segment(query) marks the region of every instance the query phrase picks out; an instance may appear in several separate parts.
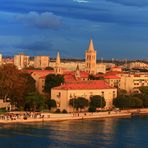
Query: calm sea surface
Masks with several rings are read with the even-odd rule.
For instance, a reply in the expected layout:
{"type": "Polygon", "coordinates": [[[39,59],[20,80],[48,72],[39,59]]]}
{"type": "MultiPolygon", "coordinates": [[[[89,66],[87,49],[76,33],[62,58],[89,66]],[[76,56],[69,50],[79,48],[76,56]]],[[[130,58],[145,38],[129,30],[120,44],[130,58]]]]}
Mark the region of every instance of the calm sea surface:
{"type": "Polygon", "coordinates": [[[137,148],[148,147],[148,116],[140,116],[142,117],[123,118],[119,118],[95,120],[83,120],[71,121],[40,123],[30,124],[24,124],[0,125],[0,148],[46,148],[58,147],[60,148],[73,147],[80,148],[78,147],[91,148],[97,148],[95,147],[103,148],[107,147],[112,148],[120,148],[124,147],[131,148],[137,148]]]}

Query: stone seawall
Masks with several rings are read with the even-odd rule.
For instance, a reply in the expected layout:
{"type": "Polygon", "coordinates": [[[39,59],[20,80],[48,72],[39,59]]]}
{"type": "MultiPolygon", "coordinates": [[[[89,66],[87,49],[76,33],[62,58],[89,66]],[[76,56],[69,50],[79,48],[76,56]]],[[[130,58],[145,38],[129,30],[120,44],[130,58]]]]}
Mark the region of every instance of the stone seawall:
{"type": "MultiPolygon", "coordinates": [[[[43,122],[58,121],[73,120],[77,120],[92,119],[99,119],[106,118],[117,117],[115,118],[122,117],[130,117],[131,115],[131,113],[110,113],[107,112],[103,113],[87,113],[83,114],[85,113],[73,114],[50,114],[50,118],[43,118],[37,119],[39,118],[35,119],[29,118],[26,120],[22,119],[10,120],[0,120],[0,123],[5,123],[3,124],[12,123],[22,123],[37,122],[43,122]]],[[[48,115],[47,113],[46,115],[48,115]]]]}
{"type": "MultiPolygon", "coordinates": [[[[43,114],[43,118],[29,118],[25,119],[21,118],[21,119],[10,120],[10,119],[8,120],[0,119],[0,123],[5,123],[3,124],[12,123],[25,123],[34,122],[32,123],[37,122],[44,122],[57,121],[74,120],[92,119],[96,119],[109,118],[118,118],[127,117],[131,117],[133,113],[139,113],[139,115],[146,114],[148,114],[148,108],[143,108],[145,109],[133,109],[117,111],[104,112],[100,112],[90,113],[89,112],[85,113],[79,113],[63,114],[47,113],[41,113],[42,116],[43,114]]],[[[21,112],[13,112],[11,113],[24,114],[21,112]]]]}

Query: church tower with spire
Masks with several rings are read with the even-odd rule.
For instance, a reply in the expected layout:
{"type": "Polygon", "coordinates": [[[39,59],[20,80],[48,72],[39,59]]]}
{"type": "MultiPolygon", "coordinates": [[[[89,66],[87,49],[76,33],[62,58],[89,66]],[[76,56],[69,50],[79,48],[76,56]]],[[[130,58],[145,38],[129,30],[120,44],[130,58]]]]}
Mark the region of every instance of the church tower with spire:
{"type": "Polygon", "coordinates": [[[58,51],[57,56],[55,66],[54,68],[55,74],[62,74],[62,70],[61,65],[60,55],[58,51]]]}
{"type": "Polygon", "coordinates": [[[81,77],[79,66],[80,65],[77,65],[75,73],[75,78],[78,79],[81,77]]]}
{"type": "Polygon", "coordinates": [[[90,74],[96,74],[96,50],[94,48],[93,42],[91,38],[89,46],[90,47],[86,50],[85,55],[85,63],[86,67],[85,65],[86,69],[86,73],[87,72],[90,74]]]}

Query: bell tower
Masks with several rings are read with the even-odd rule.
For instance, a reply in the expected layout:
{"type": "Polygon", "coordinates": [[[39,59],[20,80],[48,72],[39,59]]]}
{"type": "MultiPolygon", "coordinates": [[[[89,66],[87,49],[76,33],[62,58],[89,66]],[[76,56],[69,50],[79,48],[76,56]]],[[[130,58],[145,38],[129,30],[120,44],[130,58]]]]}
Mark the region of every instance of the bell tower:
{"type": "Polygon", "coordinates": [[[60,55],[58,51],[57,56],[54,70],[55,72],[55,74],[62,74],[62,70],[61,65],[60,55]]]}
{"type": "Polygon", "coordinates": [[[75,73],[75,78],[78,79],[81,77],[80,72],[79,65],[77,65],[75,73]]]}
{"type": "Polygon", "coordinates": [[[94,48],[93,42],[91,38],[89,45],[89,48],[86,50],[85,55],[85,62],[86,72],[88,72],[90,74],[96,74],[96,50],[94,48]]]}

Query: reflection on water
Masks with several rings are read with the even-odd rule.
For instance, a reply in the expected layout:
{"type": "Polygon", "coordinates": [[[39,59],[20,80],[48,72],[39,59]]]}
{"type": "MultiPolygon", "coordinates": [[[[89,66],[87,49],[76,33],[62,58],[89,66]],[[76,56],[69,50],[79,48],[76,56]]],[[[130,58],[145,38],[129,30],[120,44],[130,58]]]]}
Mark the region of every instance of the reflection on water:
{"type": "Polygon", "coordinates": [[[115,118],[113,119],[91,120],[84,120],[70,121],[56,122],[34,123],[36,124],[31,123],[25,124],[14,124],[0,125],[0,148],[7,147],[15,148],[19,147],[23,148],[38,147],[44,148],[49,147],[86,147],[112,147],[110,148],[119,147],[147,147],[148,145],[147,139],[148,133],[148,128],[147,124],[148,120],[148,116],[142,116],[144,117],[132,118],[127,118],[119,119],[115,118]]]}

